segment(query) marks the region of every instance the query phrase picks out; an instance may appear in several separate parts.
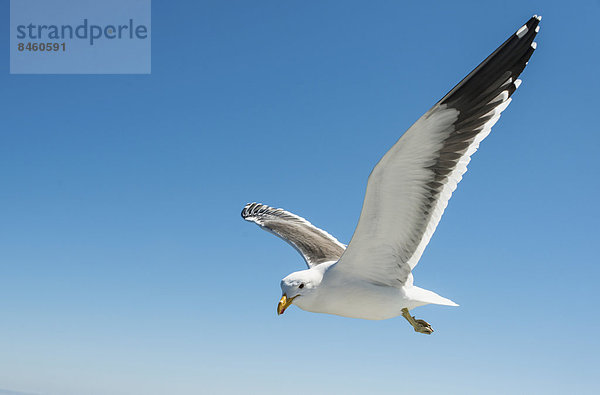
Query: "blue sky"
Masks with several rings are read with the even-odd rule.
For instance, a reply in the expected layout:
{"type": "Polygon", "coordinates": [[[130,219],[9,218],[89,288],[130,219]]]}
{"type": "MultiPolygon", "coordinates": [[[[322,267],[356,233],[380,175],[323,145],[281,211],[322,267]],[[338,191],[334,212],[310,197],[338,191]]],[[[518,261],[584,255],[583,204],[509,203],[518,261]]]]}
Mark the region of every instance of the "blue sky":
{"type": "Polygon", "coordinates": [[[2,36],[0,159],[0,389],[42,394],[342,393],[395,393],[417,391],[424,394],[597,393],[600,317],[598,313],[598,187],[600,137],[597,124],[600,50],[596,25],[600,12],[599,1],[436,2],[421,5],[396,2],[155,2],[152,11],[152,75],[9,75],[9,35],[2,36]],[[460,308],[428,306],[413,310],[437,329],[431,337],[415,334],[403,318],[374,322],[307,313],[293,307],[280,318],[275,313],[281,277],[304,267],[300,256],[286,244],[239,218],[244,203],[258,201],[294,211],[348,243],[358,219],[368,173],[389,147],[422,114],[534,13],[543,15],[538,44],[513,101],[473,159],[415,273],[415,283],[456,301],[460,308]]]}

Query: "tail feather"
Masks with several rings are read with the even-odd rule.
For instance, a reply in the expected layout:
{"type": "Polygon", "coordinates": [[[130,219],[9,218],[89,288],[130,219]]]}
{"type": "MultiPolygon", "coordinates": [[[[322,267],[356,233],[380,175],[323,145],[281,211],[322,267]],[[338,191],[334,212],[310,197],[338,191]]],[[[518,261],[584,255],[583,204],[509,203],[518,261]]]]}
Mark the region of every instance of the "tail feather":
{"type": "Polygon", "coordinates": [[[421,302],[425,304],[433,304],[449,306],[459,306],[458,304],[449,299],[443,297],[439,295],[434,292],[421,288],[414,286],[411,289],[409,296],[416,301],[421,302]]]}

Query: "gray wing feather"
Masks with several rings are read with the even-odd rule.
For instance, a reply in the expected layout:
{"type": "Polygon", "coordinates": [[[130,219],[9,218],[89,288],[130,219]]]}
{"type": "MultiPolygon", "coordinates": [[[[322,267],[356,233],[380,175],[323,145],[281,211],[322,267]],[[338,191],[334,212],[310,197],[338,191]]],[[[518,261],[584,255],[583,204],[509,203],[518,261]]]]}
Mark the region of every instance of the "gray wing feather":
{"type": "Polygon", "coordinates": [[[323,230],[316,227],[306,220],[285,210],[271,207],[258,203],[248,203],[242,211],[241,216],[247,221],[254,222],[262,228],[274,234],[290,244],[302,255],[309,267],[313,267],[324,262],[335,261],[339,260],[344,251],[346,246],[341,243],[334,237],[323,230]]]}

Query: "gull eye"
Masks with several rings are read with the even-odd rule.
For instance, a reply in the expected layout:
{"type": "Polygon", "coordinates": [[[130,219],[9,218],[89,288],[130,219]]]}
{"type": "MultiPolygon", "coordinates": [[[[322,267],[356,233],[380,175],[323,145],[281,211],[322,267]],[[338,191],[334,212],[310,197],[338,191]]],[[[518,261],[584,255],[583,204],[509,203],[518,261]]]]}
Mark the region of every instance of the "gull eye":
{"type": "Polygon", "coordinates": [[[300,289],[304,288],[305,284],[303,283],[302,282],[299,286],[299,290],[300,289]]]}

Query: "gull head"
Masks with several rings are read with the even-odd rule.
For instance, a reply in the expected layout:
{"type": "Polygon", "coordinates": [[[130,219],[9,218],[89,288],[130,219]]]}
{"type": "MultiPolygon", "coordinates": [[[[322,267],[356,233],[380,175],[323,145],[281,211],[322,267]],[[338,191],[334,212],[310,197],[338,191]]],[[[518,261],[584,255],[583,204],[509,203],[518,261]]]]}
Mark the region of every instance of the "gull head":
{"type": "Polygon", "coordinates": [[[278,304],[277,309],[278,316],[279,315],[283,314],[288,307],[296,300],[313,295],[321,281],[322,275],[319,271],[312,269],[308,269],[292,273],[284,278],[281,282],[282,296],[278,304]]]}

